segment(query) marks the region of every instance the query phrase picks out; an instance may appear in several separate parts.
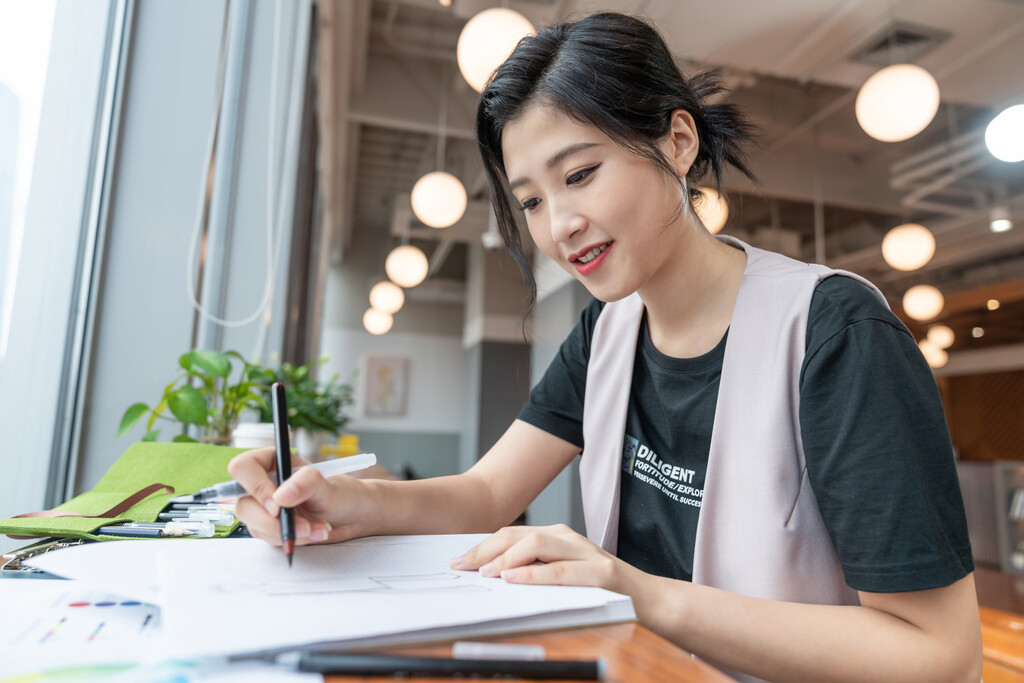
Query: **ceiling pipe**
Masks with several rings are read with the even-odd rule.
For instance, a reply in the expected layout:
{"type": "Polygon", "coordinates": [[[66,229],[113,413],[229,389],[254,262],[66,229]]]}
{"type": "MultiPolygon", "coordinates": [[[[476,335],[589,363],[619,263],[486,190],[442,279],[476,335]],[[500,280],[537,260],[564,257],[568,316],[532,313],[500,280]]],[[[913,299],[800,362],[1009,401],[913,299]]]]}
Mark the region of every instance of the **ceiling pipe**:
{"type": "Polygon", "coordinates": [[[796,126],[792,128],[784,135],[779,138],[761,152],[758,157],[766,158],[788,145],[847,105],[856,98],[857,91],[850,91],[838,97],[816,113],[796,126]]]}
{"type": "Polygon", "coordinates": [[[942,157],[935,161],[930,162],[891,178],[889,183],[891,188],[900,190],[909,188],[917,181],[926,180],[937,173],[951,167],[955,168],[962,164],[972,161],[981,156],[986,156],[985,150],[978,146],[965,148],[942,157]]]}
{"type": "Polygon", "coordinates": [[[429,58],[442,61],[455,62],[456,56],[454,49],[438,49],[413,45],[396,40],[394,36],[394,24],[400,4],[400,0],[392,0],[387,12],[382,29],[382,35],[386,44],[398,54],[429,58]]]}
{"type": "Polygon", "coordinates": [[[976,159],[951,170],[945,174],[918,188],[903,197],[901,201],[902,206],[912,207],[916,201],[920,200],[938,191],[959,179],[989,165],[994,158],[989,155],[981,155],[976,159]]]}
{"type": "MultiPolygon", "coordinates": [[[[971,226],[983,223],[987,224],[989,206],[973,210],[960,210],[961,215],[953,216],[947,219],[930,224],[929,228],[937,240],[941,237],[955,240],[955,233],[971,226]]],[[[832,259],[829,265],[834,268],[840,268],[857,272],[878,263],[880,252],[880,242],[868,247],[840,255],[832,259]]],[[[1013,205],[1019,202],[1024,202],[1024,193],[1000,201],[1004,204],[1013,205]]],[[[932,261],[920,270],[913,273],[918,273],[932,268],[932,261]]],[[[1024,230],[1019,233],[1019,239],[1024,240],[1024,230]]],[[[892,276],[901,277],[908,274],[901,274],[897,272],[892,276]]],[[[932,259],[933,263],[939,258],[938,254],[932,259]]],[[[1011,231],[1003,235],[1012,235],[1015,231],[1011,231]]]]}
{"type": "Polygon", "coordinates": [[[979,208],[986,205],[990,202],[990,194],[979,187],[969,187],[962,183],[955,186],[948,186],[943,190],[943,194],[947,196],[955,196],[964,197],[972,203],[972,208],[979,208]]]}
{"type": "Polygon", "coordinates": [[[912,155],[906,157],[890,165],[890,174],[895,182],[905,174],[928,162],[946,155],[953,154],[965,148],[982,144],[984,132],[979,129],[955,137],[946,142],[940,143],[912,155]]]}
{"type": "Polygon", "coordinates": [[[919,200],[914,202],[912,206],[906,207],[924,211],[926,211],[943,215],[955,217],[965,217],[974,215],[973,209],[959,207],[933,202],[919,200]]]}
{"type": "Polygon", "coordinates": [[[453,246],[452,240],[444,239],[440,239],[431,254],[429,261],[428,273],[427,278],[431,278],[437,275],[451,251],[453,246]]]}
{"type": "MultiPolygon", "coordinates": [[[[950,75],[983,56],[1024,29],[1024,19],[1012,24],[968,53],[957,58],[940,67],[931,70],[937,81],[950,75]]],[[[766,148],[761,154],[765,157],[778,151],[791,143],[808,130],[825,120],[856,98],[857,90],[853,90],[839,97],[824,108],[799,124],[766,148]]],[[[896,12],[906,1],[890,6],[885,22],[875,25],[870,32],[862,32],[855,43],[848,43],[823,60],[811,70],[797,79],[800,84],[805,85],[833,64],[848,55],[869,36],[875,34],[888,23],[888,16],[896,12]]]]}
{"type": "Polygon", "coordinates": [[[818,131],[815,129],[813,138],[812,175],[814,219],[814,240],[815,262],[821,264],[826,264],[824,203],[822,177],[820,166],[820,151],[818,131]]]}

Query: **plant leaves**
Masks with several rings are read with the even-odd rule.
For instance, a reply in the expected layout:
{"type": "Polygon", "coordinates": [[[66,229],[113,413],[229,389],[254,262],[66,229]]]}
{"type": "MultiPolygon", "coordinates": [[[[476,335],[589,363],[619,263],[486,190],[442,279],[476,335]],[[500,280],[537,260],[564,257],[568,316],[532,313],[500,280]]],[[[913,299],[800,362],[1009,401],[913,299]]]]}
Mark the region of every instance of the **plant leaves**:
{"type": "Polygon", "coordinates": [[[119,429],[116,438],[120,438],[134,426],[139,420],[149,409],[148,405],[140,402],[134,404],[127,409],[123,415],[119,429]]]}
{"type": "Polygon", "coordinates": [[[186,434],[177,434],[172,438],[172,442],[177,443],[199,443],[194,439],[186,434]]]}
{"type": "Polygon", "coordinates": [[[190,353],[184,353],[179,358],[179,365],[187,371],[191,371],[192,362],[191,360],[190,353]]]}
{"type": "Polygon", "coordinates": [[[230,357],[226,354],[221,352],[210,350],[197,349],[190,352],[191,361],[194,366],[197,366],[208,373],[217,377],[227,378],[231,371],[231,362],[230,357]]]}
{"type": "Polygon", "coordinates": [[[159,436],[161,430],[158,429],[149,431],[140,439],[144,442],[155,442],[159,436]]]}
{"type": "Polygon", "coordinates": [[[186,385],[182,387],[168,396],[168,406],[174,415],[183,422],[205,426],[208,420],[208,411],[205,398],[202,392],[194,387],[186,385]]]}
{"type": "Polygon", "coordinates": [[[157,406],[152,409],[152,413],[147,425],[147,430],[152,430],[156,421],[163,413],[167,408],[167,399],[165,395],[157,406]]]}

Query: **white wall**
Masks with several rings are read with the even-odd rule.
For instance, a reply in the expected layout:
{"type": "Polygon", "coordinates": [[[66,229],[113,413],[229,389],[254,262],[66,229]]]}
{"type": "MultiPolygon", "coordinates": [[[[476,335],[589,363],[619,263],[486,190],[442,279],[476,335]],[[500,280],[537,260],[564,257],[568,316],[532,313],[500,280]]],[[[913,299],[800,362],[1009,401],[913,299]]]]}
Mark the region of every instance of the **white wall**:
{"type": "Polygon", "coordinates": [[[460,337],[454,336],[393,332],[378,337],[361,330],[332,326],[324,328],[321,341],[321,353],[330,356],[321,378],[337,371],[342,379],[348,378],[354,370],[358,370],[356,404],[351,412],[352,418],[345,431],[363,430],[403,432],[458,433],[463,430],[463,352],[460,337]],[[399,418],[364,417],[362,409],[363,373],[363,361],[368,354],[388,356],[401,356],[409,359],[409,388],[407,414],[399,418]]]}

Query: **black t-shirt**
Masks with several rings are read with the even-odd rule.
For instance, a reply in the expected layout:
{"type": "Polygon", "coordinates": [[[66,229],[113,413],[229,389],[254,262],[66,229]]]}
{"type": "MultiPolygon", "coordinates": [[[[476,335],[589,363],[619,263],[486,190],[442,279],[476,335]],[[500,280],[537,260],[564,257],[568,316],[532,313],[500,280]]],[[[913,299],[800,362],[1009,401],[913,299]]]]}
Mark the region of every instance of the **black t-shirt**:
{"type": "MultiPolygon", "coordinates": [[[[974,570],[965,518],[949,436],[935,382],[910,333],[870,288],[850,278],[835,275],[818,284],[810,304],[803,366],[800,375],[800,426],[809,477],[819,508],[850,588],[872,592],[898,592],[947,586],[974,570]]],[[[651,342],[644,318],[637,347],[624,441],[620,493],[618,556],[646,572],[683,580],[691,580],[695,540],[727,334],[711,352],[695,358],[673,358],[660,353],[651,342]]],[[[594,327],[604,304],[595,300],[588,306],[519,414],[519,418],[583,448],[582,418],[587,366],[594,327]]]]}

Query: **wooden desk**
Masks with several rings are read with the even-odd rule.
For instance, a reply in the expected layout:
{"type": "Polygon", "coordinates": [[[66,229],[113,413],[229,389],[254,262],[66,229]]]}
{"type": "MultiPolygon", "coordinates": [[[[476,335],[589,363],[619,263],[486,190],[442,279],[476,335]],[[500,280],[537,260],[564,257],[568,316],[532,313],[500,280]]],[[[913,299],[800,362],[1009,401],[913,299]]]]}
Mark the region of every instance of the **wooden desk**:
{"type": "MultiPolygon", "coordinates": [[[[625,623],[610,625],[489,639],[494,642],[544,645],[549,659],[590,659],[605,658],[608,663],[608,675],[606,679],[609,683],[633,683],[640,680],[649,683],[673,683],[684,680],[695,683],[726,683],[734,680],[708,664],[692,658],[685,652],[639,624],[625,623]]],[[[388,648],[388,654],[448,657],[452,654],[450,643],[418,647],[388,648]]],[[[340,683],[393,681],[394,679],[383,677],[326,676],[326,681],[340,683]]],[[[454,679],[430,678],[406,679],[412,683],[450,682],[454,679]]],[[[501,679],[511,681],[520,679],[501,679]]]]}

